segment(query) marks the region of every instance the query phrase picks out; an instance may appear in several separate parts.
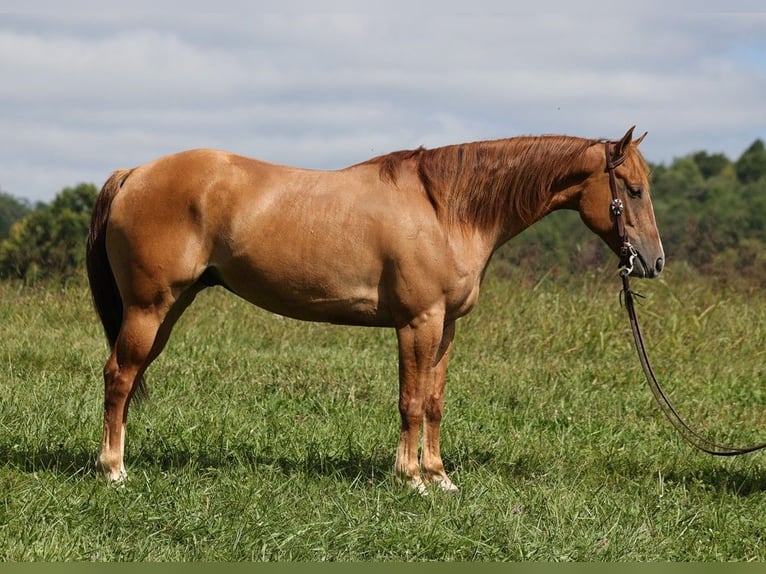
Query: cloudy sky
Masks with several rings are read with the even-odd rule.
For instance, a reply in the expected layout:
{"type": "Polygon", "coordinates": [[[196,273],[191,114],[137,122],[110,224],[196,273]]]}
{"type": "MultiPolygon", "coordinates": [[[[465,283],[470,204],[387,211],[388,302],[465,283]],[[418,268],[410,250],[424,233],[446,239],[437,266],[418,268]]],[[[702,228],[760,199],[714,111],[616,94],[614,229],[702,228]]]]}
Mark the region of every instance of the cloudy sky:
{"type": "Polygon", "coordinates": [[[757,138],[766,138],[766,9],[761,2],[691,2],[681,5],[653,0],[632,3],[565,1],[515,3],[507,1],[331,3],[316,2],[190,1],[132,0],[129,9],[109,11],[109,3],[7,0],[0,10],[0,190],[25,199],[48,201],[63,187],[89,181],[100,185],[114,168],[134,166],[165,154],[196,147],[216,147],[279,163],[326,169],[340,168],[388,151],[526,134],[561,133],[590,137],[620,137],[631,124],[650,133],[642,148],[650,161],[664,163],[701,149],[735,158],[757,138]]]}

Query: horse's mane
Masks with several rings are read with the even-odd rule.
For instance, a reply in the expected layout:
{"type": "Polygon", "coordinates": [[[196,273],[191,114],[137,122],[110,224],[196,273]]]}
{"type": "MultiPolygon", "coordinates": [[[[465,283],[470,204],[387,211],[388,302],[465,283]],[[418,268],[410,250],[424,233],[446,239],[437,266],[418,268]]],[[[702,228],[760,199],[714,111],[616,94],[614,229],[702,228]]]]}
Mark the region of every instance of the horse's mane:
{"type": "Polygon", "coordinates": [[[402,150],[368,160],[365,164],[378,164],[381,179],[395,184],[404,161],[414,160],[420,180],[439,217],[449,225],[473,224],[485,229],[494,227],[512,211],[529,224],[540,216],[550,198],[549,191],[554,184],[573,181],[587,172],[581,156],[594,140],[564,136],[526,136],[507,139],[459,144],[429,150],[422,147],[412,150],[402,150]]]}

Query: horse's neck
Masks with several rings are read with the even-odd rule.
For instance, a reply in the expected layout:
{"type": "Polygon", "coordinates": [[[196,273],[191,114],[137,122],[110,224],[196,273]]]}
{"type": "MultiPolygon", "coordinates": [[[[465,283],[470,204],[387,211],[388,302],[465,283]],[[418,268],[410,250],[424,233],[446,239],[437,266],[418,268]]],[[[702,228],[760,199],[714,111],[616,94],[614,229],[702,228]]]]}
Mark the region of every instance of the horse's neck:
{"type": "MultiPolygon", "coordinates": [[[[518,213],[511,210],[507,213],[506,219],[499,230],[497,238],[497,246],[501,245],[535,224],[554,211],[565,209],[579,210],[580,197],[588,179],[592,177],[600,165],[594,157],[593,147],[590,145],[572,157],[565,157],[567,163],[559,163],[559,168],[553,172],[557,175],[547,182],[533,217],[523,217],[518,213]]],[[[525,190],[526,194],[535,190],[525,190]]]]}

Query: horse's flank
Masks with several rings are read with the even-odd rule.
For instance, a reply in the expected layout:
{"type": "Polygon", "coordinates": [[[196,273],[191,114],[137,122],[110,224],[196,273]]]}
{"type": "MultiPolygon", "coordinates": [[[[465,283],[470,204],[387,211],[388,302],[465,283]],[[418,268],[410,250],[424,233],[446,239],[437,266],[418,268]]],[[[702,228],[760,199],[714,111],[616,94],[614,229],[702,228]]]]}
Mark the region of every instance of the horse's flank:
{"type": "Polygon", "coordinates": [[[429,150],[422,147],[412,150],[403,150],[373,158],[359,165],[378,164],[381,179],[396,184],[403,163],[412,161],[429,198],[443,224],[449,227],[471,225],[483,230],[493,230],[513,212],[528,226],[543,215],[550,201],[550,189],[575,180],[587,172],[583,154],[595,140],[565,136],[535,136],[458,144],[429,150]]]}

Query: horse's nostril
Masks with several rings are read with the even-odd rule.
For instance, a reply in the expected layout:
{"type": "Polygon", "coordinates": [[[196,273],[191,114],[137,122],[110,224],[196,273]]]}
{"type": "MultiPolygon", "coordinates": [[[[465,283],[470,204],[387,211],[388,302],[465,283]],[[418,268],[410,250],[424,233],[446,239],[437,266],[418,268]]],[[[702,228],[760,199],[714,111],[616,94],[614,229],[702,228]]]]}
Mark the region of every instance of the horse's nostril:
{"type": "Polygon", "coordinates": [[[655,265],[655,269],[657,273],[659,273],[663,270],[664,266],[664,259],[661,257],[656,260],[655,265]]]}

